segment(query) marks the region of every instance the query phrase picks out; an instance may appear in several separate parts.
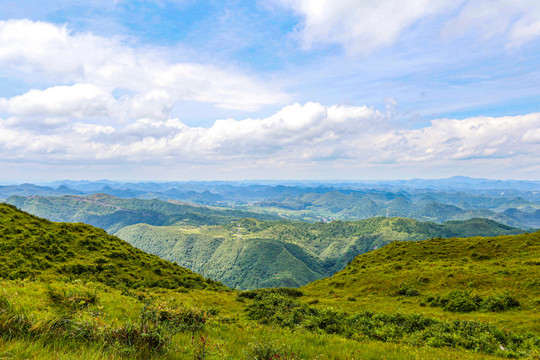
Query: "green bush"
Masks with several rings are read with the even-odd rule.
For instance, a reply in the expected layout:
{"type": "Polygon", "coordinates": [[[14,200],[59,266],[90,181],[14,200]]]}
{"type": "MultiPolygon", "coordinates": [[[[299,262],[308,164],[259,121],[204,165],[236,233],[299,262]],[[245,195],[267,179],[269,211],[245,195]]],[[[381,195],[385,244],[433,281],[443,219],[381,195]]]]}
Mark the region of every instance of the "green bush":
{"type": "Polygon", "coordinates": [[[420,294],[418,290],[411,285],[408,285],[402,284],[398,290],[397,289],[395,293],[398,297],[399,295],[404,296],[419,296],[420,294]]]}
{"type": "Polygon", "coordinates": [[[512,308],[519,307],[520,305],[519,301],[514,297],[506,293],[502,294],[490,296],[485,299],[482,304],[482,308],[488,311],[496,312],[508,310],[512,308]]]}
{"type": "Polygon", "coordinates": [[[484,298],[478,295],[472,295],[471,292],[463,291],[454,291],[442,296],[429,296],[426,298],[428,305],[436,307],[441,307],[445,310],[453,312],[460,312],[464,313],[473,311],[482,310],[494,312],[499,311],[503,311],[520,306],[519,300],[507,293],[495,295],[491,295],[486,298],[484,298]]]}

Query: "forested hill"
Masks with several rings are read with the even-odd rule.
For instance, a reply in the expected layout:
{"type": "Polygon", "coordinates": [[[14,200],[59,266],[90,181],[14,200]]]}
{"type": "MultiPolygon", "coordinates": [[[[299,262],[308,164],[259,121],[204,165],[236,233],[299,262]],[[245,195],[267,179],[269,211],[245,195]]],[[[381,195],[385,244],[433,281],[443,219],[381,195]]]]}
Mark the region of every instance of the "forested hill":
{"type": "Polygon", "coordinates": [[[144,223],[152,225],[171,225],[180,223],[190,225],[208,225],[227,224],[234,220],[249,217],[264,220],[280,219],[278,216],[244,211],[217,209],[204,206],[183,203],[178,201],[165,201],[154,199],[150,200],[134,199],[123,199],[104,194],[95,194],[87,197],[66,195],[60,197],[26,196],[10,196],[6,201],[22,210],[53,221],[76,222],[82,222],[105,229],[108,233],[113,233],[126,226],[139,223],[144,223]]]}
{"type": "Polygon", "coordinates": [[[287,221],[263,221],[252,219],[243,219],[227,225],[194,227],[181,225],[175,226],[153,226],[141,224],[125,227],[116,233],[119,237],[146,251],[176,262],[208,277],[218,280],[231,287],[243,289],[282,286],[296,287],[330,275],[346,266],[355,256],[381,247],[393,241],[422,240],[435,237],[472,236],[487,236],[505,234],[516,234],[524,231],[483,219],[473,219],[465,221],[451,221],[441,224],[398,218],[374,218],[360,221],[336,221],[329,223],[311,223],[287,221]]]}
{"type": "Polygon", "coordinates": [[[189,270],[155,256],[142,251],[100,229],[84,224],[55,223],[23,212],[8,204],[0,204],[0,278],[13,279],[31,278],[56,279],[60,278],[79,279],[102,282],[113,287],[141,288],[158,287],[175,289],[182,288],[222,288],[221,284],[205,279],[189,270]]]}

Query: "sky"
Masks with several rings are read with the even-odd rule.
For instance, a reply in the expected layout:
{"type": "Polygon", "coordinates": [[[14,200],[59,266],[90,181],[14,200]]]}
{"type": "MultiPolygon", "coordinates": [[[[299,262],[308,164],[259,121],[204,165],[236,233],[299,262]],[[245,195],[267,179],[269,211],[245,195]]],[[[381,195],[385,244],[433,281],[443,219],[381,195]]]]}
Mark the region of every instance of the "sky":
{"type": "Polygon", "coordinates": [[[384,179],[443,178],[457,175],[498,179],[540,179],[540,6],[539,0],[222,0],[218,1],[172,0],[24,0],[0,2],[0,182],[46,181],[63,179],[164,180],[323,179],[384,179]]]}

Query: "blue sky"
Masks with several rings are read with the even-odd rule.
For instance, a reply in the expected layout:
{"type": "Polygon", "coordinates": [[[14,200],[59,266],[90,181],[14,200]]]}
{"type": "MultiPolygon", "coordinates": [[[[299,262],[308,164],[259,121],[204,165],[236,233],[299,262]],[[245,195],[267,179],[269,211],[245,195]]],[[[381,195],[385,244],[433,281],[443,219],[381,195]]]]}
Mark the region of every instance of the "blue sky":
{"type": "Polygon", "coordinates": [[[100,178],[131,180],[241,179],[355,179],[436,178],[457,175],[478,177],[540,179],[540,124],[540,3],[532,0],[400,0],[336,0],[202,1],[184,0],[126,1],[35,1],[0,2],[0,181],[100,178]]]}

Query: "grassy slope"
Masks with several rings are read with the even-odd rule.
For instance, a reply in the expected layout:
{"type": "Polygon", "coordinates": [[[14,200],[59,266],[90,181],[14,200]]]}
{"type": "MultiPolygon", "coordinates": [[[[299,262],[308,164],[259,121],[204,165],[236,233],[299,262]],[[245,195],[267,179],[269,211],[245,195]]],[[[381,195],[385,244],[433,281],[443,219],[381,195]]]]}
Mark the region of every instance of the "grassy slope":
{"type": "Polygon", "coordinates": [[[245,302],[238,301],[235,294],[184,269],[136,249],[101,230],[82,224],[60,224],[37,218],[7,205],[0,205],[0,251],[2,270],[0,274],[0,343],[0,358],[49,359],[191,359],[195,358],[216,359],[254,359],[254,349],[263,346],[278,351],[283,359],[436,359],[495,359],[482,354],[451,349],[418,348],[410,345],[386,343],[364,339],[360,342],[336,335],[264,326],[247,320],[244,311],[245,302]],[[155,339],[156,329],[149,326],[142,337],[136,337],[143,321],[140,315],[147,303],[160,311],[213,308],[213,315],[203,328],[192,332],[181,331],[168,339],[165,347],[159,352],[148,346],[150,339],[155,339]],[[177,277],[182,279],[180,288],[168,289],[170,279],[177,277]],[[55,300],[51,293],[63,294],[66,299],[77,299],[66,304],[55,300]],[[96,302],[80,301],[80,295],[92,297],[96,302]],[[85,271],[65,273],[65,268],[80,268],[85,271]],[[24,329],[12,334],[9,329],[24,329]],[[288,354],[295,353],[295,357],[284,355],[285,350],[288,354]],[[96,262],[101,257],[107,262],[96,262]]]}
{"type": "Polygon", "coordinates": [[[14,206],[0,203],[0,276],[7,279],[29,278],[83,278],[87,280],[103,282],[111,286],[137,288],[157,286],[171,288],[203,288],[221,285],[205,279],[201,276],[181,267],[139,250],[126,242],[108,234],[104,231],[85,224],[54,223],[17,210],[14,206]]]}
{"type": "Polygon", "coordinates": [[[507,328],[518,331],[529,330],[540,334],[540,232],[515,236],[433,239],[417,242],[394,242],[379,250],[358,256],[342,271],[329,278],[319,280],[302,288],[307,295],[306,301],[318,302],[318,306],[329,306],[350,310],[398,311],[405,313],[420,313],[444,319],[477,319],[494,323],[507,328]],[[447,295],[451,290],[464,290],[483,296],[508,292],[517,298],[522,305],[519,309],[496,313],[479,311],[463,314],[449,312],[437,307],[426,306],[428,295],[447,295]],[[395,294],[402,284],[418,290],[419,296],[402,296],[395,294]]]}
{"type": "Polygon", "coordinates": [[[476,219],[461,222],[453,221],[442,224],[424,223],[409,219],[393,218],[374,218],[355,222],[308,223],[285,221],[260,221],[252,219],[244,219],[225,226],[205,226],[201,227],[179,226],[159,227],[142,224],[125,227],[115,234],[119,237],[144,250],[180,264],[204,275],[220,281],[231,287],[245,289],[263,287],[286,286],[296,287],[332,274],[336,271],[343,269],[356,255],[379,248],[394,240],[421,240],[438,236],[443,237],[481,235],[485,236],[517,233],[521,231],[488,220],[476,219]]]}

